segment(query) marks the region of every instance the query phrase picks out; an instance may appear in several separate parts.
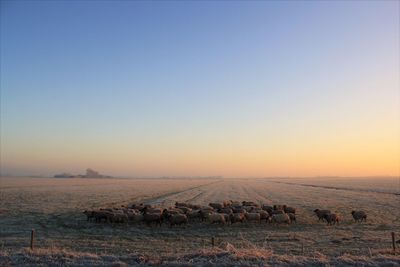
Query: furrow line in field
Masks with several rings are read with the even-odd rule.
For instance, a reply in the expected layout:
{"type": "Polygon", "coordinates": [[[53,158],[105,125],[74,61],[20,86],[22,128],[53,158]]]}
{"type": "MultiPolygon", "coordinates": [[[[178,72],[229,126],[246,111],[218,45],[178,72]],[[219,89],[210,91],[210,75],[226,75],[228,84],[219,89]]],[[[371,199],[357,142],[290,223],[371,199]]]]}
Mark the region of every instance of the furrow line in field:
{"type": "Polygon", "coordinates": [[[306,187],[310,187],[326,189],[337,190],[351,191],[358,192],[371,193],[375,193],[391,195],[400,196],[400,193],[389,192],[385,192],[377,190],[372,190],[356,188],[337,187],[331,186],[316,185],[310,184],[295,183],[276,181],[269,181],[267,182],[275,183],[291,185],[301,186],[306,187]]]}

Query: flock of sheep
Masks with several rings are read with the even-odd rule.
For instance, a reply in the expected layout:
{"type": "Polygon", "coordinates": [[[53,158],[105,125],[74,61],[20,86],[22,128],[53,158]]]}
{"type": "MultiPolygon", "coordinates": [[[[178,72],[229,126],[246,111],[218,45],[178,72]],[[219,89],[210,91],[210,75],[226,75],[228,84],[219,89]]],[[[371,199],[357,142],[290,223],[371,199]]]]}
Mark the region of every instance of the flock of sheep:
{"type": "MultiPolygon", "coordinates": [[[[197,205],[186,203],[176,202],[174,207],[166,208],[154,207],[150,205],[140,204],[134,204],[129,207],[99,209],[99,210],[84,211],[88,221],[115,223],[144,223],[149,226],[167,224],[171,227],[175,225],[184,225],[190,222],[202,222],[207,221],[213,224],[222,224],[220,225],[248,222],[258,223],[263,222],[275,224],[290,224],[296,222],[296,208],[285,205],[260,205],[251,201],[238,202],[229,200],[222,203],[211,203],[207,206],[197,205]]],[[[319,220],[325,221],[330,225],[339,223],[339,216],[331,211],[317,209],[313,211],[317,216],[319,220]]],[[[352,215],[355,221],[366,221],[367,216],[364,211],[352,211],[352,215]]]]}

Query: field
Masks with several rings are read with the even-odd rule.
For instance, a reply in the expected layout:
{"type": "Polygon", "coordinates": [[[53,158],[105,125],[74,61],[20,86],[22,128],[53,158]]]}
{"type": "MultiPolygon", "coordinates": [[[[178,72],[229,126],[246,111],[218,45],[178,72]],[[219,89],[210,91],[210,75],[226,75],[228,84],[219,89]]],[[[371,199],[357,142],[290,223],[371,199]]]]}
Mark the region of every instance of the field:
{"type": "Polygon", "coordinates": [[[400,256],[391,251],[391,232],[395,232],[400,238],[400,191],[398,178],[313,178],[217,179],[68,179],[17,177],[1,177],[0,182],[0,237],[0,265],[53,264],[59,263],[75,265],[107,265],[112,263],[121,265],[148,264],[188,264],[201,265],[206,264],[289,265],[294,264],[307,266],[312,265],[385,265],[394,266],[400,264],[400,256]],[[248,200],[268,204],[287,204],[297,208],[297,223],[289,226],[276,226],[264,223],[256,224],[247,223],[223,226],[197,222],[181,227],[148,227],[144,225],[113,225],[88,222],[82,212],[87,209],[106,207],[115,207],[136,202],[142,202],[165,207],[172,206],[177,201],[199,204],[229,200],[248,200]],[[343,218],[339,225],[329,226],[317,220],[313,212],[314,208],[325,208],[337,212],[343,218]],[[368,213],[368,222],[355,224],[350,213],[354,209],[362,209],[368,213]],[[36,230],[36,251],[28,250],[31,228],[36,230]],[[215,241],[215,246],[210,245],[213,237],[215,241]]]}

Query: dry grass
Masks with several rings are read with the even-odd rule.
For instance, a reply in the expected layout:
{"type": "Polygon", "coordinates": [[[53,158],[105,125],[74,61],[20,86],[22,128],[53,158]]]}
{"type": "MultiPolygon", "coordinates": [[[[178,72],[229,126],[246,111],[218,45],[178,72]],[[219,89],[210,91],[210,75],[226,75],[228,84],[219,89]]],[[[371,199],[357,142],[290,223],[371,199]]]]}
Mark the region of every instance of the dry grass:
{"type": "Polygon", "coordinates": [[[334,264],[336,258],[341,263],[362,262],[377,261],[388,262],[399,257],[388,253],[387,249],[391,247],[390,232],[400,230],[400,196],[396,194],[399,182],[394,179],[383,180],[383,187],[375,180],[368,179],[346,180],[342,183],[329,180],[324,182],[307,179],[287,179],[283,180],[269,179],[118,179],[58,179],[1,177],[0,182],[0,247],[3,262],[12,258],[33,260],[41,256],[28,253],[22,249],[29,246],[30,229],[36,229],[38,253],[51,253],[59,260],[68,263],[69,253],[77,255],[73,262],[89,257],[86,262],[101,266],[101,262],[119,262],[126,265],[125,257],[131,257],[132,262],[159,262],[166,261],[170,264],[185,262],[206,262],[208,254],[221,262],[238,261],[251,265],[261,262],[278,265],[297,262],[301,265],[315,265],[334,264]],[[86,209],[119,205],[140,201],[165,206],[173,205],[177,201],[185,201],[198,204],[206,204],[211,201],[222,201],[227,199],[250,200],[262,203],[285,203],[296,207],[298,211],[298,224],[278,227],[265,224],[240,224],[224,227],[202,223],[192,223],[185,227],[170,227],[152,228],[143,225],[113,226],[86,222],[82,211],[86,209]],[[343,220],[339,226],[328,226],[317,221],[312,210],[316,208],[328,208],[340,214],[343,220]],[[357,208],[366,210],[369,216],[367,223],[357,224],[352,221],[350,211],[357,208]],[[211,248],[211,237],[216,239],[216,248],[211,248]],[[346,191],[332,187],[346,187],[346,191]]]}
{"type": "Polygon", "coordinates": [[[28,249],[22,249],[18,251],[0,251],[0,265],[26,266],[47,265],[53,266],[62,264],[64,266],[131,266],[135,265],[148,266],[158,265],[175,266],[262,266],[270,265],[273,266],[399,266],[400,262],[400,256],[394,254],[388,251],[373,252],[369,255],[358,256],[349,254],[345,254],[337,257],[330,257],[320,253],[316,252],[311,255],[307,256],[283,255],[275,254],[270,250],[254,246],[250,248],[237,248],[231,244],[227,243],[224,247],[219,247],[199,250],[191,253],[165,255],[160,257],[136,254],[126,254],[122,256],[118,256],[106,254],[101,254],[85,253],[58,248],[44,249],[36,249],[32,251],[28,249]]]}

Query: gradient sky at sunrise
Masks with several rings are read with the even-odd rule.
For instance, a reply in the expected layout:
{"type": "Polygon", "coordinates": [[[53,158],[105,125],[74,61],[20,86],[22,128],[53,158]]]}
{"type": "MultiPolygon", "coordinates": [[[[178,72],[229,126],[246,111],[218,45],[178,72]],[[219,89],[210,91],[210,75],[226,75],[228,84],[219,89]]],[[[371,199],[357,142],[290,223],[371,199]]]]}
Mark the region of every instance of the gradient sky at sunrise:
{"type": "Polygon", "coordinates": [[[345,176],[400,175],[400,108],[399,1],[363,1],[210,2],[56,1],[1,1],[1,174],[36,174],[51,175],[62,172],[82,173],[88,166],[106,174],[122,176],[197,176],[220,175],[228,177],[341,175],[345,176]]]}

